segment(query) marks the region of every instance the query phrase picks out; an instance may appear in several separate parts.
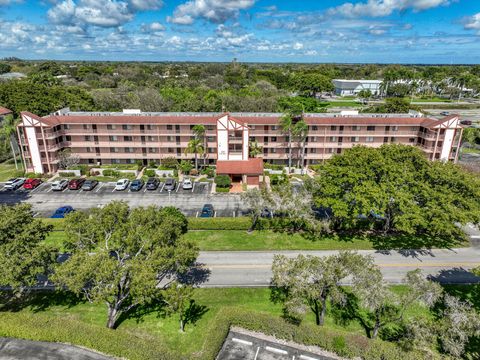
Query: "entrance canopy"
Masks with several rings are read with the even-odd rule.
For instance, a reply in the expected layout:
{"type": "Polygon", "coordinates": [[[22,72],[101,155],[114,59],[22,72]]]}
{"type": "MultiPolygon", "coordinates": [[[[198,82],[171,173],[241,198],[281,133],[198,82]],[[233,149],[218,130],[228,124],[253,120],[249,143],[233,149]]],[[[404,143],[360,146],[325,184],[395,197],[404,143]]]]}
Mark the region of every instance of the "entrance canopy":
{"type": "Polygon", "coordinates": [[[218,175],[263,175],[263,159],[259,158],[253,158],[248,160],[223,160],[225,161],[219,160],[217,162],[217,171],[216,171],[218,175]]]}

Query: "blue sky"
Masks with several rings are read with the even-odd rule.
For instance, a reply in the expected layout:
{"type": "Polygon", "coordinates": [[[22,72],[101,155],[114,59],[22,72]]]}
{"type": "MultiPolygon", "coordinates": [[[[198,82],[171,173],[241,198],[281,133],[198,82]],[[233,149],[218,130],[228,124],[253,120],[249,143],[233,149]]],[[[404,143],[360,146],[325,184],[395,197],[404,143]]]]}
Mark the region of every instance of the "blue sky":
{"type": "Polygon", "coordinates": [[[0,57],[15,56],[26,59],[176,61],[229,61],[235,57],[240,61],[259,62],[435,63],[480,63],[480,0],[474,0],[270,0],[44,0],[40,1],[0,0],[0,57]]]}

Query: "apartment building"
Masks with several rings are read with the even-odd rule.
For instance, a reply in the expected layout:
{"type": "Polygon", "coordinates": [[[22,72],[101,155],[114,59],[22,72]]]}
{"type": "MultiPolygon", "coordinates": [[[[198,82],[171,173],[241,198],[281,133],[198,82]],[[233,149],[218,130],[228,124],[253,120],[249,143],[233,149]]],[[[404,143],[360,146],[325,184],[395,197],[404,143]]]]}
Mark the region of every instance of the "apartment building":
{"type": "MultiPolygon", "coordinates": [[[[215,164],[218,172],[253,183],[258,182],[258,177],[263,171],[263,161],[278,164],[286,164],[288,159],[287,138],[279,126],[282,113],[149,113],[138,110],[125,110],[121,112],[73,112],[65,109],[44,117],[27,112],[21,112],[22,121],[17,128],[20,147],[28,171],[39,173],[54,173],[58,167],[58,152],[66,148],[70,149],[80,157],[82,163],[94,165],[134,163],[140,161],[145,165],[152,161],[161,162],[162,158],[193,159],[194,155],[185,152],[188,142],[193,136],[193,126],[203,124],[206,130],[206,159],[209,164],[215,164]],[[253,159],[249,158],[249,144],[255,140],[263,149],[263,156],[253,159]]],[[[424,117],[421,113],[400,114],[359,114],[353,111],[336,114],[304,114],[303,117],[308,125],[308,136],[305,143],[305,164],[317,164],[355,145],[378,147],[384,144],[396,143],[421,147],[430,160],[456,161],[463,129],[459,124],[459,117],[455,115],[439,119],[424,117]]],[[[297,140],[293,139],[293,156],[295,164],[300,162],[301,146],[297,140]]]]}

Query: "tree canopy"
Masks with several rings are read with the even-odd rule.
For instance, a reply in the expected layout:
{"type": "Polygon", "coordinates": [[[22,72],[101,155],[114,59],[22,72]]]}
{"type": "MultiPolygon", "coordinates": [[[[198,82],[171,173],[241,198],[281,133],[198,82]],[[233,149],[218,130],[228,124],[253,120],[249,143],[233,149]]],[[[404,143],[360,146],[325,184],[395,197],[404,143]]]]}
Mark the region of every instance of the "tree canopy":
{"type": "Polygon", "coordinates": [[[197,258],[198,250],[194,245],[180,237],[187,231],[187,219],[177,209],[169,207],[163,208],[151,207],[130,209],[125,202],[113,202],[100,209],[93,209],[89,213],[75,212],[67,217],[65,226],[68,239],[66,247],[72,254],[69,259],[58,267],[54,280],[59,284],[78,294],[83,293],[90,302],[106,303],[108,308],[108,318],[107,327],[114,328],[119,317],[130,309],[140,304],[148,303],[159,295],[158,291],[176,279],[177,275],[187,271],[197,258]]]}

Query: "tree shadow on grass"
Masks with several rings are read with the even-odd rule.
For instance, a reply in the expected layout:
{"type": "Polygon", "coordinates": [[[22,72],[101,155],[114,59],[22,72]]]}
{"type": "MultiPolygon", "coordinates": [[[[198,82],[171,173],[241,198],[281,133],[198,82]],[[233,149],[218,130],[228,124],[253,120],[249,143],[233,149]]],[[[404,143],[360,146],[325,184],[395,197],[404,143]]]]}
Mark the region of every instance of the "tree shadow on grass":
{"type": "Polygon", "coordinates": [[[189,305],[189,306],[185,312],[185,324],[190,324],[195,325],[197,321],[201,319],[205,313],[206,314],[209,310],[210,309],[208,307],[204,305],[200,305],[196,304],[195,300],[191,298],[189,305]]]}
{"type": "Polygon", "coordinates": [[[143,323],[146,316],[156,312],[156,318],[164,318],[167,314],[165,304],[161,298],[155,300],[150,303],[137,305],[132,308],[128,311],[120,315],[116,323],[116,327],[119,327],[124,321],[129,320],[134,320],[138,324],[143,323]]]}
{"type": "Polygon", "coordinates": [[[55,306],[63,306],[67,308],[71,308],[79,304],[85,303],[86,299],[71,292],[65,291],[38,290],[27,293],[20,297],[12,297],[7,294],[2,294],[1,299],[3,306],[0,311],[5,311],[16,312],[29,307],[34,313],[45,311],[50,307],[55,306]]]}

